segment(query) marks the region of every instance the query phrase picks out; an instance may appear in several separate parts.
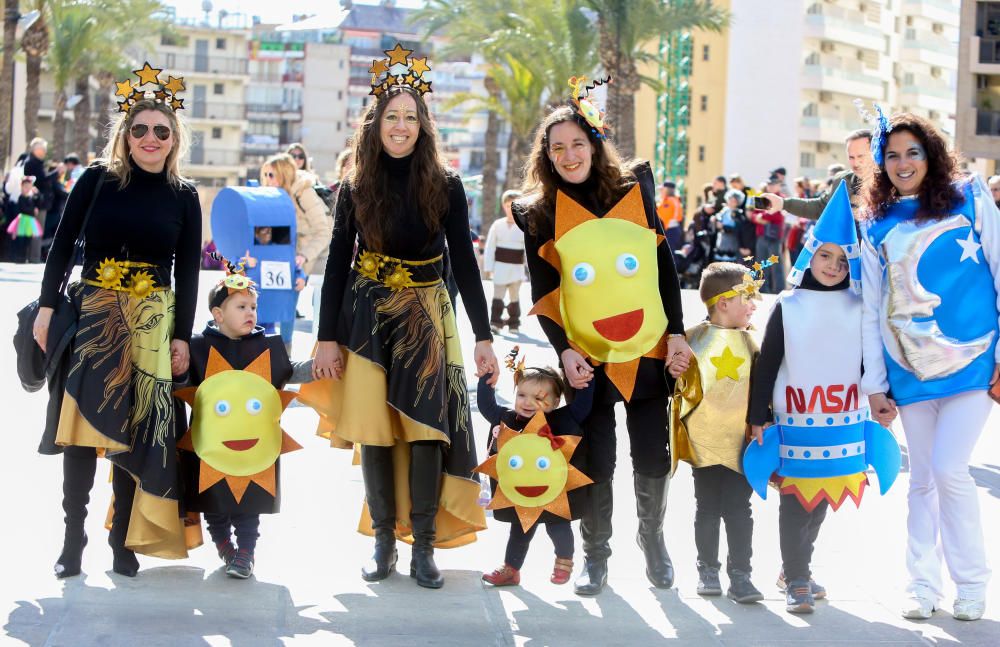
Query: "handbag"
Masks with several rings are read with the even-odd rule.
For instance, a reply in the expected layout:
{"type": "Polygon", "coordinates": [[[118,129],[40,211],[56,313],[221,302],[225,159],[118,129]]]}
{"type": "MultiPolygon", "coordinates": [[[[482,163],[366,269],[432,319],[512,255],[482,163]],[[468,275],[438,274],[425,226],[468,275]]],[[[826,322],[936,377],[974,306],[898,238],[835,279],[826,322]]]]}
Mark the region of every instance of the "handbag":
{"type": "Polygon", "coordinates": [[[13,341],[17,357],[16,368],[23,388],[29,392],[38,391],[59,369],[76,331],[78,320],[78,314],[67,293],[70,278],[76,259],[82,252],[84,245],[84,233],[106,175],[106,169],[102,165],[99,169],[99,177],[85,213],[77,240],[66,267],[59,291],[60,297],[56,303],[48,332],[47,345],[48,352],[43,352],[33,337],[33,325],[39,309],[39,303],[37,299],[25,306],[17,313],[18,323],[13,341]]]}

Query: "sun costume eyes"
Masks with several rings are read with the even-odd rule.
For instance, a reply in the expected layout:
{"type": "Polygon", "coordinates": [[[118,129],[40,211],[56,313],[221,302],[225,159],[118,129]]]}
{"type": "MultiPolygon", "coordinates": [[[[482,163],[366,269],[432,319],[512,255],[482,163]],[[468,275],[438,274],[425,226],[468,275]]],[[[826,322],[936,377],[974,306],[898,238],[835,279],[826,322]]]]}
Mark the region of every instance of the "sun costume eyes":
{"type": "Polygon", "coordinates": [[[625,277],[629,277],[633,276],[638,272],[639,266],[638,258],[634,254],[628,253],[623,253],[617,258],[616,267],[618,273],[625,277]]]}
{"type": "Polygon", "coordinates": [[[584,286],[592,284],[596,277],[596,272],[593,267],[593,266],[588,263],[578,263],[573,269],[572,273],[573,279],[579,285],[584,286]]]}
{"type": "Polygon", "coordinates": [[[230,413],[231,409],[229,402],[224,400],[219,400],[215,405],[215,411],[217,415],[222,417],[226,416],[230,413]]]}
{"type": "Polygon", "coordinates": [[[547,457],[541,456],[536,460],[536,466],[538,470],[545,471],[550,468],[551,464],[550,460],[547,457]]]}
{"type": "Polygon", "coordinates": [[[522,457],[518,455],[514,455],[510,457],[508,463],[509,467],[513,470],[519,470],[523,467],[524,461],[522,457]]]}
{"type": "Polygon", "coordinates": [[[260,400],[255,398],[250,398],[246,403],[246,409],[249,414],[254,415],[258,414],[263,410],[263,406],[260,400]]]}

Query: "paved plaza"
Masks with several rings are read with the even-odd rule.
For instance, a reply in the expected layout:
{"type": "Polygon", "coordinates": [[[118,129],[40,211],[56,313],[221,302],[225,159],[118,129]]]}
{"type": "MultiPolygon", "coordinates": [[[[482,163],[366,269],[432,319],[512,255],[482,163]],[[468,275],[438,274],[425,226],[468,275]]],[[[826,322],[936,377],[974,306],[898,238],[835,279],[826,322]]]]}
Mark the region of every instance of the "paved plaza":
{"type": "MultiPolygon", "coordinates": [[[[906,579],[904,565],[907,465],[885,498],[870,488],[859,510],[849,503],[827,517],[816,548],[812,571],[830,593],[811,617],[786,614],[783,597],[773,585],[779,569],[776,496],[754,500],[754,582],[765,594],[765,602],[742,607],[724,598],[697,597],[693,528],[694,502],[690,469],[683,463],[671,484],[665,535],[677,572],[675,588],[662,592],[649,586],[635,538],[636,519],[627,436],[621,422],[609,587],[591,600],[574,596],[571,584],[556,587],[548,582],[553,558],[550,541],[540,532],[527,558],[520,586],[493,590],[480,581],[481,572],[501,565],[508,525],[493,522],[472,546],[435,553],[447,581],[440,591],[420,589],[408,575],[409,548],[400,543],[400,573],[376,585],[362,582],[358,570],[371,551],[371,540],[355,532],[363,490],[360,469],[351,465],[351,453],[328,448],[314,433],[317,417],[310,409],[292,404],[282,424],[305,448],[282,459],[282,514],[263,517],[254,577],[246,582],[226,577],[211,545],[195,549],[188,560],[173,562],[140,556],[140,573],[134,580],[111,573],[111,555],[101,525],[109,502],[108,463],[102,461],[92,498],[82,576],[59,582],[50,574],[62,542],[61,459],[36,454],[47,393],[25,394],[16,378],[11,340],[17,309],[39,293],[40,266],[0,265],[0,336],[2,340],[0,383],[6,421],[0,441],[0,480],[6,504],[0,582],[0,644],[66,647],[349,645],[521,646],[770,645],[1000,645],[1000,577],[993,578],[985,619],[968,624],[951,619],[949,598],[929,622],[904,621],[897,612],[906,579]]],[[[989,557],[1000,565],[1000,407],[996,407],[975,453],[972,473],[978,484],[989,557]]],[[[497,337],[496,352],[501,357],[517,342],[531,364],[556,363],[536,321],[530,317],[517,337],[497,337]]],[[[304,298],[293,356],[303,359],[312,347],[310,303],[304,298]]],[[[695,292],[684,292],[688,326],[704,316],[695,292]]],[[[470,354],[474,337],[463,314],[460,320],[465,351],[470,354]]],[[[510,400],[513,380],[505,373],[498,395],[510,400]]],[[[202,294],[218,280],[218,273],[202,273],[202,294]]],[[[488,425],[474,412],[479,448],[488,425]]],[[[755,316],[759,328],[766,321],[767,304],[755,316]]],[[[208,320],[203,296],[196,321],[208,320]]],[[[578,539],[575,575],[583,559],[578,539]]]]}

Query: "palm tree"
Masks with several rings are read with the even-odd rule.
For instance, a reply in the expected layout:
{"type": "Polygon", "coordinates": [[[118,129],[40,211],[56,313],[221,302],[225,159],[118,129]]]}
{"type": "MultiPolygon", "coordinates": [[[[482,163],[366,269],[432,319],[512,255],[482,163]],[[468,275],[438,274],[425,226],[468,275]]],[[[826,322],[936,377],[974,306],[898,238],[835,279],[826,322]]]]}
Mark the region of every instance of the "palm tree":
{"type": "Polygon", "coordinates": [[[5,167],[9,158],[11,143],[11,120],[16,44],[17,15],[19,15],[19,0],[5,0],[3,20],[3,60],[0,69],[0,166],[5,167]]]}
{"type": "Polygon", "coordinates": [[[46,61],[52,75],[55,88],[53,134],[50,148],[53,158],[60,159],[66,154],[66,122],[65,113],[67,102],[67,87],[71,79],[78,73],[81,60],[88,48],[100,37],[98,19],[92,13],[90,8],[77,3],[60,2],[50,5],[51,15],[52,44],[46,61]]]}
{"type": "Polygon", "coordinates": [[[728,23],[728,13],[713,6],[710,0],[579,0],[596,13],[600,44],[600,59],[605,72],[613,77],[613,82],[608,86],[607,110],[615,142],[624,157],[631,158],[635,152],[634,97],[643,83],[656,87],[657,81],[641,77],[636,63],[655,60],[655,56],[645,51],[643,46],[649,42],[671,32],[692,29],[719,31],[728,23]]]}
{"type": "Polygon", "coordinates": [[[47,8],[45,0],[32,0],[30,7],[40,12],[38,19],[26,30],[21,40],[21,46],[26,55],[26,87],[24,121],[26,139],[29,141],[37,136],[38,126],[38,115],[40,107],[40,82],[42,61],[48,52],[50,44],[49,29],[46,18],[47,8]]]}

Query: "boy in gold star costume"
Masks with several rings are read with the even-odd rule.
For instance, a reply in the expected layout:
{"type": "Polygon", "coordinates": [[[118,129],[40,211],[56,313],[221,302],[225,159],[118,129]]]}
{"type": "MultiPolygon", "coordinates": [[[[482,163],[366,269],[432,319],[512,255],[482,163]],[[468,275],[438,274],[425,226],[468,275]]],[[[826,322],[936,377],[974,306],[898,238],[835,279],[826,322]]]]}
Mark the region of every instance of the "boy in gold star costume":
{"type": "Polygon", "coordinates": [[[699,578],[698,595],[715,596],[722,594],[719,572],[721,565],[718,558],[720,521],[725,520],[728,545],[727,570],[730,581],[727,596],[740,603],[753,603],[764,598],[750,581],[753,525],[750,503],[752,489],[741,472],[741,459],[747,436],[746,420],[752,368],[760,349],[748,330],[759,297],[759,283],[745,266],[729,262],[716,262],[705,268],[700,283],[700,296],[708,311],[708,319],[685,332],[695,359],[683,374],[671,366],[670,372],[677,379],[671,407],[670,445],[673,471],[680,459],[692,464],[696,502],[695,531],[699,578]]]}

